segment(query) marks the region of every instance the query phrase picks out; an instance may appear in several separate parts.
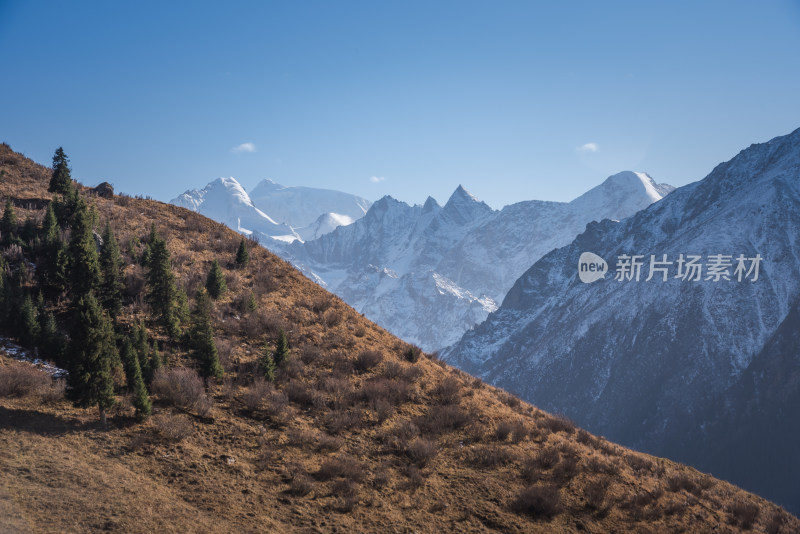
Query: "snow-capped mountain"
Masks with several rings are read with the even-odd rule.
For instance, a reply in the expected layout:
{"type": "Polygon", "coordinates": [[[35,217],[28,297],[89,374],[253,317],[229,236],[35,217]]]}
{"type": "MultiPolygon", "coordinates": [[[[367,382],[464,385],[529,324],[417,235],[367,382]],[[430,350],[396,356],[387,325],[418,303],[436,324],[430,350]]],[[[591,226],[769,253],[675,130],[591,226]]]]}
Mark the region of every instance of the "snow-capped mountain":
{"type": "Polygon", "coordinates": [[[626,172],[612,177],[570,203],[527,201],[494,210],[459,186],[443,207],[430,196],[423,206],[411,206],[387,196],[376,202],[362,219],[312,241],[291,244],[267,243],[269,247],[371,319],[397,335],[428,350],[436,350],[457,341],[466,330],[482,320],[495,309],[515,280],[535,261],[549,250],[567,243],[583,230],[587,222],[611,217],[620,218],[630,215],[669,192],[672,187],[656,184],[647,174],[626,172]]]}
{"type": "Polygon", "coordinates": [[[189,190],[174,199],[170,203],[193,210],[248,235],[254,233],[258,236],[286,241],[315,239],[339,226],[350,224],[365,214],[370,205],[369,201],[357,196],[337,191],[305,187],[286,187],[269,180],[262,180],[249,195],[235,178],[218,178],[200,190],[189,190]]]}
{"type": "Polygon", "coordinates": [[[796,481],[800,475],[800,436],[794,423],[800,414],[796,352],[789,356],[780,348],[798,343],[774,338],[787,322],[796,328],[800,279],[800,136],[800,131],[747,148],[728,162],[719,165],[704,180],[677,189],[664,199],[620,222],[608,220],[590,224],[571,243],[544,256],[518,279],[498,310],[442,354],[446,360],[551,411],[562,412],[590,430],[624,444],[695,465],[760,491],[797,511],[800,504],[796,481]],[[609,263],[606,276],[592,283],[581,283],[578,274],[580,256],[590,251],[609,263]],[[775,454],[779,461],[760,459],[754,465],[748,456],[756,450],[741,442],[727,446],[736,437],[760,443],[763,454],[775,454]],[[751,434],[759,430],[754,421],[781,421],[770,433],[771,444],[751,434]],[[688,267],[689,255],[700,256],[701,279],[688,267]],[[630,269],[635,255],[643,256],[639,282],[630,269]],[[795,447],[789,458],[783,454],[788,444],[795,447]],[[782,391],[766,391],[777,384],[782,391]],[[714,274],[724,271],[729,280],[714,274]],[[766,415],[765,409],[781,411],[766,415]]]}
{"type": "Polygon", "coordinates": [[[171,201],[171,203],[195,211],[224,224],[235,230],[247,235],[255,233],[275,238],[290,239],[295,239],[299,237],[289,225],[278,223],[268,215],[256,207],[245,190],[233,177],[216,179],[200,190],[187,191],[171,201]]]}
{"type": "Polygon", "coordinates": [[[287,224],[296,229],[315,226],[319,229],[348,224],[364,216],[372,202],[358,196],[334,190],[297,186],[284,186],[266,178],[260,182],[250,193],[250,197],[256,207],[269,214],[277,222],[287,224]],[[325,223],[320,224],[319,218],[326,214],[330,215],[325,223]]]}

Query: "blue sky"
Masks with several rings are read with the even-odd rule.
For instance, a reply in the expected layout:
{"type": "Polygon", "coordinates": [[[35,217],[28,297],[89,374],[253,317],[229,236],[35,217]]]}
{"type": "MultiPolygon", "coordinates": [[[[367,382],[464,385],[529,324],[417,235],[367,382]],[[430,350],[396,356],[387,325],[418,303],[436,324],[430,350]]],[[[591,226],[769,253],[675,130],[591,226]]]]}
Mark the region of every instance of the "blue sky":
{"type": "Polygon", "coordinates": [[[265,177],[282,183],[341,189],[374,200],[386,194],[418,204],[430,194],[443,203],[459,183],[495,208],[525,199],[570,200],[619,170],[647,171],[657,180],[680,186],[700,178],[745,147],[800,128],[800,1],[549,2],[391,1],[349,2],[23,2],[0,0],[0,49],[2,53],[0,139],[39,162],[48,164],[56,147],[62,145],[72,160],[73,176],[90,186],[106,179],[122,191],[166,200],[221,176],[235,176],[248,190],[265,177]]]}

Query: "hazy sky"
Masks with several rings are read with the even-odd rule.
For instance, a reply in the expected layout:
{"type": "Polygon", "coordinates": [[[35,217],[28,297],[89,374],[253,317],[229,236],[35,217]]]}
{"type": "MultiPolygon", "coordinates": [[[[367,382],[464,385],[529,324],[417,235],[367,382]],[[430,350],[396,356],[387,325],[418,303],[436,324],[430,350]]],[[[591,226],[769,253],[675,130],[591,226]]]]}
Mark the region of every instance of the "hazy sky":
{"type": "Polygon", "coordinates": [[[657,180],[680,186],[700,178],[745,147],[800,128],[800,1],[673,1],[667,2],[507,1],[229,2],[0,2],[0,141],[46,165],[60,144],[71,158],[74,176],[89,186],[108,179],[120,191],[166,200],[221,176],[234,176],[249,190],[262,179],[348,191],[374,200],[386,194],[418,204],[430,194],[443,203],[459,183],[495,208],[524,199],[569,200],[622,169],[648,172],[657,180]]]}

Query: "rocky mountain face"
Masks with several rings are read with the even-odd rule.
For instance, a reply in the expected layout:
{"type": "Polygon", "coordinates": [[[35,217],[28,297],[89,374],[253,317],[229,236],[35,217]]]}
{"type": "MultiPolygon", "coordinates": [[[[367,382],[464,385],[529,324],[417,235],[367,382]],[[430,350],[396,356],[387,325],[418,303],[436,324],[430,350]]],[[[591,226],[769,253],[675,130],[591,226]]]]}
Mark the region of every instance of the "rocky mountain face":
{"type": "Polygon", "coordinates": [[[235,178],[220,178],[211,182],[203,189],[186,191],[170,202],[200,213],[246,235],[254,235],[266,240],[275,239],[286,241],[315,239],[340,226],[350,224],[364,215],[372,203],[360,197],[338,191],[306,187],[287,187],[268,180],[263,180],[248,194],[235,178]]]}
{"type": "Polygon", "coordinates": [[[430,351],[439,349],[457,341],[463,333],[493,312],[514,282],[533,262],[552,249],[569,243],[590,221],[626,217],[658,200],[671,191],[671,186],[656,183],[644,173],[624,172],[608,178],[605,182],[569,203],[534,201],[520,202],[495,211],[459,186],[443,207],[430,197],[422,206],[411,206],[387,196],[376,202],[362,219],[312,241],[287,245],[273,241],[265,244],[368,317],[393,333],[430,351]]]}
{"type": "Polygon", "coordinates": [[[733,159],[716,167],[706,179],[675,190],[669,196],[619,223],[609,220],[590,224],[570,244],[546,254],[518,279],[498,310],[443,353],[445,360],[550,410],[562,412],[593,431],[635,448],[687,462],[766,494],[796,511],[800,510],[796,483],[799,445],[796,421],[800,412],[796,330],[800,290],[800,136],[800,130],[745,149],[733,159]],[[579,280],[579,259],[584,252],[592,252],[609,263],[605,276],[589,284],[579,280]],[[641,262],[638,282],[635,265],[641,262]]]}

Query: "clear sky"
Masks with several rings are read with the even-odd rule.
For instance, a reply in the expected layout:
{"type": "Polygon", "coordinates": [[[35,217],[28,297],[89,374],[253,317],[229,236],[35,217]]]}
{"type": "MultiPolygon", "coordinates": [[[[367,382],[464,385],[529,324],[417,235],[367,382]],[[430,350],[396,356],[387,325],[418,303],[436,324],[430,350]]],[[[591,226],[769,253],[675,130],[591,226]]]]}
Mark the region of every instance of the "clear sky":
{"type": "Polygon", "coordinates": [[[0,0],[0,141],[46,165],[61,144],[72,160],[73,176],[89,186],[107,179],[120,191],[166,200],[221,176],[235,176],[248,190],[265,177],[283,184],[335,188],[374,200],[386,194],[411,203],[421,203],[429,194],[443,203],[459,183],[495,208],[525,199],[570,200],[618,170],[647,171],[658,181],[680,186],[700,178],[745,147],[800,128],[800,4],[797,0],[628,2],[568,1],[453,1],[109,2],[29,2],[0,0]]]}

